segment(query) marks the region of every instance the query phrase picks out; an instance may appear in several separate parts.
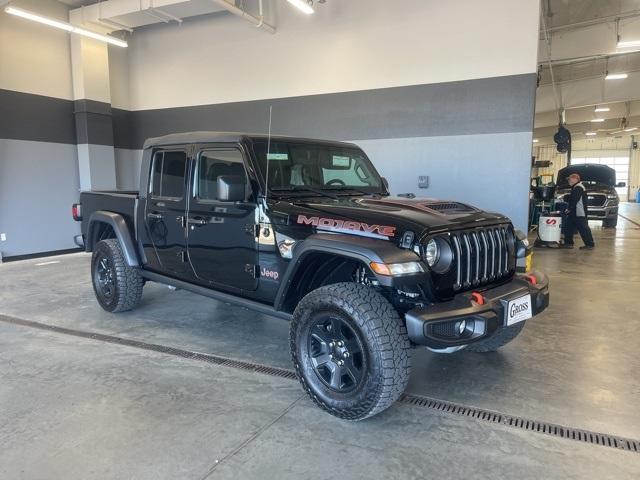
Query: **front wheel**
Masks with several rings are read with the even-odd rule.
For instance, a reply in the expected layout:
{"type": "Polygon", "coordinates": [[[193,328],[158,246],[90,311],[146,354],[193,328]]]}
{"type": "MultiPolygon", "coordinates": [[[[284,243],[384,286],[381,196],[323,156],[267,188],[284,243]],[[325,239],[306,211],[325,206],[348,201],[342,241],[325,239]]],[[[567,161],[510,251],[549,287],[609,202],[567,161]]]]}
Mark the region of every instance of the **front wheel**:
{"type": "Polygon", "coordinates": [[[410,366],[410,345],[405,326],[395,309],[381,294],[362,284],[340,283],[319,288],[305,296],[295,310],[290,329],[290,345],[293,363],[302,386],[316,404],[334,416],[350,420],[361,420],[379,413],[393,404],[403,393],[409,380],[410,366]]]}
{"type": "Polygon", "coordinates": [[[603,227],[606,228],[616,228],[617,226],[618,218],[616,215],[616,217],[609,219],[607,219],[603,220],[603,227]]]}

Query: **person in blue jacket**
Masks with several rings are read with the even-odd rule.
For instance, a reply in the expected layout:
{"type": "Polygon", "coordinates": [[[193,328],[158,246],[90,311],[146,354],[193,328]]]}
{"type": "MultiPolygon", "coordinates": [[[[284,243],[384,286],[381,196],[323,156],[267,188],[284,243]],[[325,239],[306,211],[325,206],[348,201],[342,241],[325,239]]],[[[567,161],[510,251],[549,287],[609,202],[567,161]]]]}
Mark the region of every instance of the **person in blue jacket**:
{"type": "Polygon", "coordinates": [[[575,172],[568,177],[568,183],[572,188],[567,200],[568,206],[566,212],[566,220],[564,230],[564,243],[561,247],[570,249],[574,247],[574,238],[575,230],[578,230],[584,245],[579,248],[590,250],[595,246],[591,230],[588,224],[588,217],[587,196],[586,189],[582,183],[580,175],[575,172]]]}

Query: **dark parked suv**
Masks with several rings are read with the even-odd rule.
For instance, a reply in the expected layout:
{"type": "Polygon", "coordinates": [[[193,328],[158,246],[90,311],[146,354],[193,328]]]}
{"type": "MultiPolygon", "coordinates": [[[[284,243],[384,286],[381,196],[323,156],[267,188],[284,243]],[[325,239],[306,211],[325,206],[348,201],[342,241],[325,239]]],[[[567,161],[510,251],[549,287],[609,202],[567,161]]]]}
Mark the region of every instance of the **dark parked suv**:
{"type": "Polygon", "coordinates": [[[329,413],[352,421],[366,418],[386,409],[403,393],[409,379],[411,346],[422,345],[442,354],[464,349],[475,352],[493,351],[515,338],[528,320],[548,307],[548,279],[541,273],[516,274],[517,261],[529,252],[525,236],[516,231],[508,218],[458,202],[427,199],[391,198],[386,184],[362,150],[354,144],[293,138],[224,133],[196,132],[149,139],[144,146],[139,192],[82,192],[73,216],[82,222],[82,235],[75,240],[92,254],[91,271],[97,302],[107,311],[118,312],[136,307],[146,281],[158,282],[290,320],[290,347],[292,360],[301,383],[313,401],[329,413]]]}
{"type": "Polygon", "coordinates": [[[556,201],[563,201],[570,190],[567,178],[573,173],[579,174],[588,196],[588,220],[601,220],[604,227],[613,228],[617,227],[619,198],[616,187],[626,187],[624,182],[616,183],[616,171],[609,166],[597,164],[584,164],[565,167],[559,171],[557,178],[556,201]]]}

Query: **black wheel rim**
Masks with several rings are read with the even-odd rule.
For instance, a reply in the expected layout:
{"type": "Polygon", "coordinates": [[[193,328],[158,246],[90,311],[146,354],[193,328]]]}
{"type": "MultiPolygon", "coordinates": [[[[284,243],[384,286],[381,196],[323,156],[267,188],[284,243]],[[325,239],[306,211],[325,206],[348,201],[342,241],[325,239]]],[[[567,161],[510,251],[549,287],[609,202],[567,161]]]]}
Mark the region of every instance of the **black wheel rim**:
{"type": "Polygon", "coordinates": [[[109,300],[115,295],[115,273],[111,259],[105,256],[101,256],[97,259],[96,266],[96,272],[95,277],[97,290],[104,299],[109,300]]]}
{"type": "Polygon", "coordinates": [[[355,390],[362,382],[365,376],[366,368],[366,359],[362,342],[356,332],[345,320],[332,316],[323,316],[315,321],[310,328],[308,340],[308,350],[309,359],[315,373],[325,386],[337,392],[345,393],[355,390]]]}

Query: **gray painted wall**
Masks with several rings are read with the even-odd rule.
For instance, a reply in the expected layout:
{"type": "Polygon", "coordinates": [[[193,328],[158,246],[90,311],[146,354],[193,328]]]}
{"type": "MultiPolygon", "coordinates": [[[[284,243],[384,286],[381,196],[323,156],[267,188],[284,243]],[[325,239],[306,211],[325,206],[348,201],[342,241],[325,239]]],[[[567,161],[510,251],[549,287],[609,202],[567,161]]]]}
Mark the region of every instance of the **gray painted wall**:
{"type": "Polygon", "coordinates": [[[71,205],[78,200],[79,182],[76,149],[76,145],[55,143],[0,139],[0,233],[5,233],[8,239],[4,242],[0,242],[0,249],[5,257],[48,251],[75,248],[72,237],[80,232],[79,223],[73,221],[71,215],[71,205]]]}
{"type": "Polygon", "coordinates": [[[116,165],[116,184],[118,190],[137,190],[139,187],[139,183],[140,169],[142,161],[142,150],[121,149],[117,148],[114,150],[116,165]]]}
{"type": "MultiPolygon", "coordinates": [[[[87,125],[113,119],[113,142],[101,139],[103,145],[85,144],[80,147],[96,150],[112,148],[107,143],[115,144],[115,183],[119,189],[136,189],[138,184],[141,145],[146,138],[176,132],[195,130],[232,130],[265,133],[268,125],[268,107],[273,104],[273,132],[278,134],[358,141],[389,180],[393,193],[413,192],[417,195],[466,201],[483,208],[508,214],[518,228],[526,229],[528,210],[528,194],[535,85],[535,74],[526,74],[465,81],[222,104],[130,112],[114,109],[112,118],[102,114],[86,116],[87,125]],[[418,175],[430,176],[430,187],[425,190],[416,188],[418,175]]],[[[4,91],[5,102],[0,117],[10,118],[12,111],[24,106],[21,121],[0,123],[0,137],[62,142],[49,157],[44,146],[52,143],[7,141],[0,155],[6,187],[2,193],[7,200],[27,185],[35,185],[38,192],[54,192],[55,201],[28,206],[29,210],[51,219],[65,217],[53,229],[53,238],[49,242],[45,230],[2,246],[6,256],[72,247],[71,238],[78,228],[67,218],[70,204],[77,200],[78,159],[71,145],[69,123],[73,121],[70,101],[4,91]],[[56,162],[65,164],[51,176],[35,172],[39,157],[49,159],[43,172],[56,162]],[[48,118],[36,129],[28,119],[48,118]],[[28,154],[23,144],[31,144],[38,150],[28,154]]],[[[5,213],[0,219],[10,231],[24,230],[24,216],[12,214],[13,209],[4,207],[5,213]]],[[[91,109],[108,109],[108,105],[94,104],[91,109]]],[[[101,155],[90,155],[99,163],[101,155]]],[[[30,196],[27,202],[38,201],[30,196]]]]}
{"type": "Polygon", "coordinates": [[[129,112],[114,110],[114,136],[117,150],[123,150],[117,156],[118,188],[131,188],[137,184],[137,163],[134,156],[124,153],[139,149],[146,138],[172,133],[197,130],[238,131],[263,133],[267,132],[269,105],[273,106],[273,134],[356,141],[363,146],[377,167],[387,176],[393,193],[413,192],[420,196],[466,201],[482,208],[507,214],[521,230],[527,230],[531,146],[536,82],[535,73],[464,81],[253,101],[129,112]],[[418,175],[429,175],[431,183],[429,189],[418,189],[418,175]]]}
{"type": "Polygon", "coordinates": [[[527,231],[531,136],[530,132],[479,135],[439,136],[424,138],[403,138],[354,141],[363,148],[379,170],[389,181],[392,194],[411,192],[418,196],[463,201],[484,209],[505,214],[513,220],[516,228],[527,231]],[[429,187],[425,189],[418,188],[418,175],[429,175],[429,187]]]}

